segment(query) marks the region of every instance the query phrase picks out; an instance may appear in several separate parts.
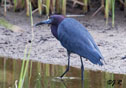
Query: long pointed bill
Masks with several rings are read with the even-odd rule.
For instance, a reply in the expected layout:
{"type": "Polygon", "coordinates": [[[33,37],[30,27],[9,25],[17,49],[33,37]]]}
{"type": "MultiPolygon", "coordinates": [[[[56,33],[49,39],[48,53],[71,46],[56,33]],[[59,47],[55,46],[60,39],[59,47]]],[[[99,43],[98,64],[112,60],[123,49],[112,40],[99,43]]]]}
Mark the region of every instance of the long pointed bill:
{"type": "Polygon", "coordinates": [[[48,19],[44,21],[40,21],[40,22],[35,24],[34,26],[38,26],[44,24],[51,24],[53,20],[52,19],[48,19]]]}

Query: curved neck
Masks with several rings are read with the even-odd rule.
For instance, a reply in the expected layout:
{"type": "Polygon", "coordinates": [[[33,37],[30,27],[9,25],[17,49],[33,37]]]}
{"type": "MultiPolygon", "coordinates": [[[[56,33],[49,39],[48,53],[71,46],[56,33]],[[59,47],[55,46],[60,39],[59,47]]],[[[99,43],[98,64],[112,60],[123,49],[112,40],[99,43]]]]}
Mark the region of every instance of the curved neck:
{"type": "Polygon", "coordinates": [[[57,35],[58,25],[51,25],[51,31],[54,37],[56,37],[57,40],[58,38],[58,33],[57,35]]]}
{"type": "Polygon", "coordinates": [[[51,24],[51,31],[53,35],[54,36],[55,36],[58,41],[58,32],[57,34],[59,24],[63,21],[64,18],[61,19],[59,19],[58,18],[57,23],[53,24],[51,24]]]}

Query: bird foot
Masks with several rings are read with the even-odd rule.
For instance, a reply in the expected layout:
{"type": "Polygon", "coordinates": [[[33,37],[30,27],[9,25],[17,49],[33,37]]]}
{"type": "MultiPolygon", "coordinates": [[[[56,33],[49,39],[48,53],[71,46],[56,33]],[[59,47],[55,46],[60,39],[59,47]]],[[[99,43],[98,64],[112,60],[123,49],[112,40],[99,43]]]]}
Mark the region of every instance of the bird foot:
{"type": "Polygon", "coordinates": [[[62,79],[63,76],[61,74],[60,78],[62,79]]]}

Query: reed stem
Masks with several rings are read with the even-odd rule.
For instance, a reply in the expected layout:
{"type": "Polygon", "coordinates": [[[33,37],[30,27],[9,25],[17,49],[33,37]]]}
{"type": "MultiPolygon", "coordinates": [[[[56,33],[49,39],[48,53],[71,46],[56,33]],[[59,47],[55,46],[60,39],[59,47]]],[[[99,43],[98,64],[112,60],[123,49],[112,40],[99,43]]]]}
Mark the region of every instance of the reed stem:
{"type": "Polygon", "coordinates": [[[105,5],[105,12],[106,24],[108,24],[109,11],[109,0],[106,0],[105,5]]]}
{"type": "Polygon", "coordinates": [[[46,0],[46,15],[49,16],[50,4],[50,0],[46,0]]]}
{"type": "Polygon", "coordinates": [[[6,16],[7,9],[6,6],[6,0],[4,0],[4,16],[6,16]]]}
{"type": "Polygon", "coordinates": [[[29,0],[26,0],[26,15],[29,16],[30,12],[29,14],[30,10],[29,12],[30,9],[29,8],[29,0]]]}
{"type": "Polygon", "coordinates": [[[84,9],[84,13],[87,13],[88,9],[88,0],[83,0],[84,4],[83,11],[84,9]]]}
{"type": "Polygon", "coordinates": [[[115,0],[112,0],[112,27],[114,27],[115,21],[115,0]]]}
{"type": "Polygon", "coordinates": [[[42,0],[38,0],[38,7],[39,13],[41,16],[42,12],[42,0]]]}
{"type": "Polygon", "coordinates": [[[66,0],[62,0],[62,14],[65,15],[66,15],[66,0]]]}
{"type": "Polygon", "coordinates": [[[17,0],[12,1],[14,2],[14,12],[16,10],[17,2],[17,0]]]}

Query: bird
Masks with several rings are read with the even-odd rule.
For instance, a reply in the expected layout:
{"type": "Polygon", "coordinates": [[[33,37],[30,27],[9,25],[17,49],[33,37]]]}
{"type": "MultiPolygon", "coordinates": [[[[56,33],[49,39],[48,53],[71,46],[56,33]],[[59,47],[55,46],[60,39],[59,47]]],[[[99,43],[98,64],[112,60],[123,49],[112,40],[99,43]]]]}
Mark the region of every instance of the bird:
{"type": "Polygon", "coordinates": [[[51,31],[54,37],[59,41],[60,41],[61,44],[65,49],[66,47],[68,59],[68,64],[66,69],[64,73],[60,76],[61,78],[69,71],[70,63],[70,57],[71,53],[72,53],[76,54],[80,56],[81,66],[81,79],[84,80],[84,67],[82,57],[87,59],[93,63],[93,64],[97,64],[101,66],[105,64],[103,62],[105,61],[104,58],[101,53],[93,38],[86,28],[78,21],[76,19],[72,18],[68,18],[63,16],[64,15],[60,15],[54,14],[56,15],[51,15],[49,18],[49,19],[42,21],[39,22],[34,25],[35,27],[41,25],[46,24],[50,24],[51,26],[51,31]]]}

